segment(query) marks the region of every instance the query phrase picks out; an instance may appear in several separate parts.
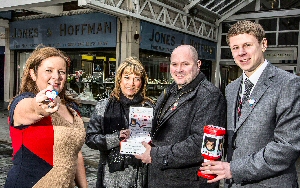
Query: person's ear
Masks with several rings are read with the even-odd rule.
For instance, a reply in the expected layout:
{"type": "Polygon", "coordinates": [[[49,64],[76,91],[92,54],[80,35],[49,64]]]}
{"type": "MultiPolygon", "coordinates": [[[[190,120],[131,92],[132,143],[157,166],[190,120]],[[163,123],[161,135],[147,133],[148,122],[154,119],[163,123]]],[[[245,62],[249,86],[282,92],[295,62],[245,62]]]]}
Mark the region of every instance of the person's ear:
{"type": "Polygon", "coordinates": [[[30,69],[30,75],[33,81],[36,81],[36,75],[33,69],[30,69]]]}
{"type": "Polygon", "coordinates": [[[197,64],[198,70],[200,70],[200,67],[202,62],[199,60],[198,59],[197,64]]]}
{"type": "Polygon", "coordinates": [[[267,39],[265,38],[263,38],[262,43],[262,51],[265,52],[267,48],[267,39]]]}

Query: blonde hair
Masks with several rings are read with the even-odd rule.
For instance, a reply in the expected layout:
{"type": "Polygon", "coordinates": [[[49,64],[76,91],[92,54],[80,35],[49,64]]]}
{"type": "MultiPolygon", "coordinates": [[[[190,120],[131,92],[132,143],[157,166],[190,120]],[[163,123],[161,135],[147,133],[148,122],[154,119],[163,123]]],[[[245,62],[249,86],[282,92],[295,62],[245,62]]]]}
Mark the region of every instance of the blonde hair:
{"type": "Polygon", "coordinates": [[[248,34],[252,35],[257,39],[260,44],[265,37],[265,32],[262,26],[261,25],[251,21],[246,20],[242,20],[237,22],[230,28],[226,37],[226,41],[228,45],[230,45],[229,40],[229,38],[240,34],[248,34]]]}
{"type": "Polygon", "coordinates": [[[130,74],[132,73],[136,75],[141,77],[142,83],[141,89],[137,92],[140,92],[144,99],[147,98],[146,95],[146,89],[148,77],[147,76],[145,69],[140,61],[137,57],[132,56],[127,58],[126,58],[119,66],[116,73],[115,80],[115,86],[111,94],[111,96],[117,98],[118,101],[120,98],[120,94],[121,90],[120,85],[121,79],[123,74],[130,74]]]}

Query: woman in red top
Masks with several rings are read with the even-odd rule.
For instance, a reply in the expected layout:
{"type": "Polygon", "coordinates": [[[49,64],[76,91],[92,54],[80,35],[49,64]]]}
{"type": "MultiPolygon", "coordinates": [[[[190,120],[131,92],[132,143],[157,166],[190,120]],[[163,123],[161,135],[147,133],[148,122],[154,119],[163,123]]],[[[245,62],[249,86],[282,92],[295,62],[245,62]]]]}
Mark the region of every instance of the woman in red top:
{"type": "Polygon", "coordinates": [[[63,52],[51,47],[38,47],[28,59],[24,71],[20,92],[9,104],[9,121],[13,150],[13,166],[8,175],[5,186],[6,188],[21,187],[75,187],[75,181],[78,187],[87,187],[87,184],[81,148],[85,139],[85,131],[83,122],[78,113],[74,101],[66,96],[65,91],[65,85],[67,77],[69,59],[63,52]]]}

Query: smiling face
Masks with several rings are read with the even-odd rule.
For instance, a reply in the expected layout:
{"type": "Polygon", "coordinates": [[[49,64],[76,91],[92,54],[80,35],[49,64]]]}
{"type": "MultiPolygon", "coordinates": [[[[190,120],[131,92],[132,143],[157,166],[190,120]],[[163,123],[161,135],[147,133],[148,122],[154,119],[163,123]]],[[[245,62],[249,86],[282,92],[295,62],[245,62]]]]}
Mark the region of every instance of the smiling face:
{"type": "Polygon", "coordinates": [[[64,59],[60,57],[55,56],[44,59],[42,62],[35,73],[33,69],[30,69],[30,73],[31,77],[36,83],[37,86],[39,90],[41,90],[45,89],[49,85],[53,85],[53,88],[60,93],[63,89],[64,88],[67,77],[66,72],[66,63],[64,59]]]}
{"type": "Polygon", "coordinates": [[[206,146],[207,150],[212,151],[213,151],[215,147],[215,143],[208,140],[207,139],[206,146]]]}
{"type": "Polygon", "coordinates": [[[264,57],[263,53],[265,50],[267,43],[266,39],[263,39],[261,43],[258,42],[257,37],[256,39],[253,35],[247,34],[245,33],[230,37],[229,39],[231,51],[236,64],[243,70],[244,70],[247,76],[251,76],[264,61],[264,57]]]}
{"type": "Polygon", "coordinates": [[[133,98],[136,94],[140,94],[144,99],[146,96],[146,92],[147,80],[148,78],[145,69],[142,64],[138,58],[134,56],[130,56],[130,57],[124,59],[124,60],[119,66],[116,72],[115,81],[115,86],[111,94],[111,96],[117,98],[115,99],[120,100],[120,93],[122,93],[128,98],[133,99],[133,98]]]}
{"type": "Polygon", "coordinates": [[[142,81],[141,77],[133,73],[126,71],[126,68],[121,77],[120,83],[120,87],[121,91],[124,95],[125,96],[130,99],[133,99],[135,94],[139,92],[142,86],[142,81]]]}
{"type": "Polygon", "coordinates": [[[247,20],[241,20],[232,25],[227,33],[226,40],[231,50],[234,59],[236,64],[243,70],[248,77],[249,77],[256,71],[259,66],[263,64],[264,60],[263,52],[265,52],[267,45],[267,41],[265,37],[265,32],[263,28],[260,24],[247,20]]]}
{"type": "Polygon", "coordinates": [[[173,52],[171,56],[170,71],[171,75],[175,82],[178,86],[178,88],[182,88],[183,86],[188,84],[193,81],[198,74],[199,74],[200,70],[201,61],[196,59],[188,45],[184,45],[176,48],[173,52]]]}

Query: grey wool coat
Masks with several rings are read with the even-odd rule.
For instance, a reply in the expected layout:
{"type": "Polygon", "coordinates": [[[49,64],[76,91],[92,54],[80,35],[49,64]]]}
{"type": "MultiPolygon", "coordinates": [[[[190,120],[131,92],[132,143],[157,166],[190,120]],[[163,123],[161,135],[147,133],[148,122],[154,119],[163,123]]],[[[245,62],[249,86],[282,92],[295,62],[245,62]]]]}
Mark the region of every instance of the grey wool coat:
{"type": "Polygon", "coordinates": [[[149,166],[149,188],[178,188],[189,187],[193,188],[202,187],[218,187],[218,183],[210,184],[206,184],[207,180],[197,176],[197,172],[203,161],[201,153],[201,149],[203,137],[203,129],[205,125],[212,125],[224,127],[226,120],[226,104],[225,99],[220,91],[211,83],[206,79],[204,74],[200,73],[191,83],[183,87],[181,90],[177,91],[178,86],[174,83],[169,86],[161,95],[158,99],[156,107],[152,130],[152,142],[153,146],[150,153],[153,162],[149,166]],[[190,91],[180,97],[176,104],[171,102],[167,102],[171,96],[175,101],[179,95],[186,91],[190,91]],[[170,105],[170,109],[165,107],[170,105]],[[160,113],[161,110],[166,113],[160,113]]]}
{"type": "Polygon", "coordinates": [[[299,156],[300,146],[300,77],[289,73],[274,66],[269,62],[260,77],[251,94],[252,105],[247,101],[242,108],[240,120],[236,121],[235,117],[238,91],[242,76],[227,86],[226,90],[227,108],[227,127],[229,148],[228,157],[234,182],[232,187],[253,187],[258,188],[262,187],[283,188],[294,188],[298,187],[295,163],[299,156]]]}

